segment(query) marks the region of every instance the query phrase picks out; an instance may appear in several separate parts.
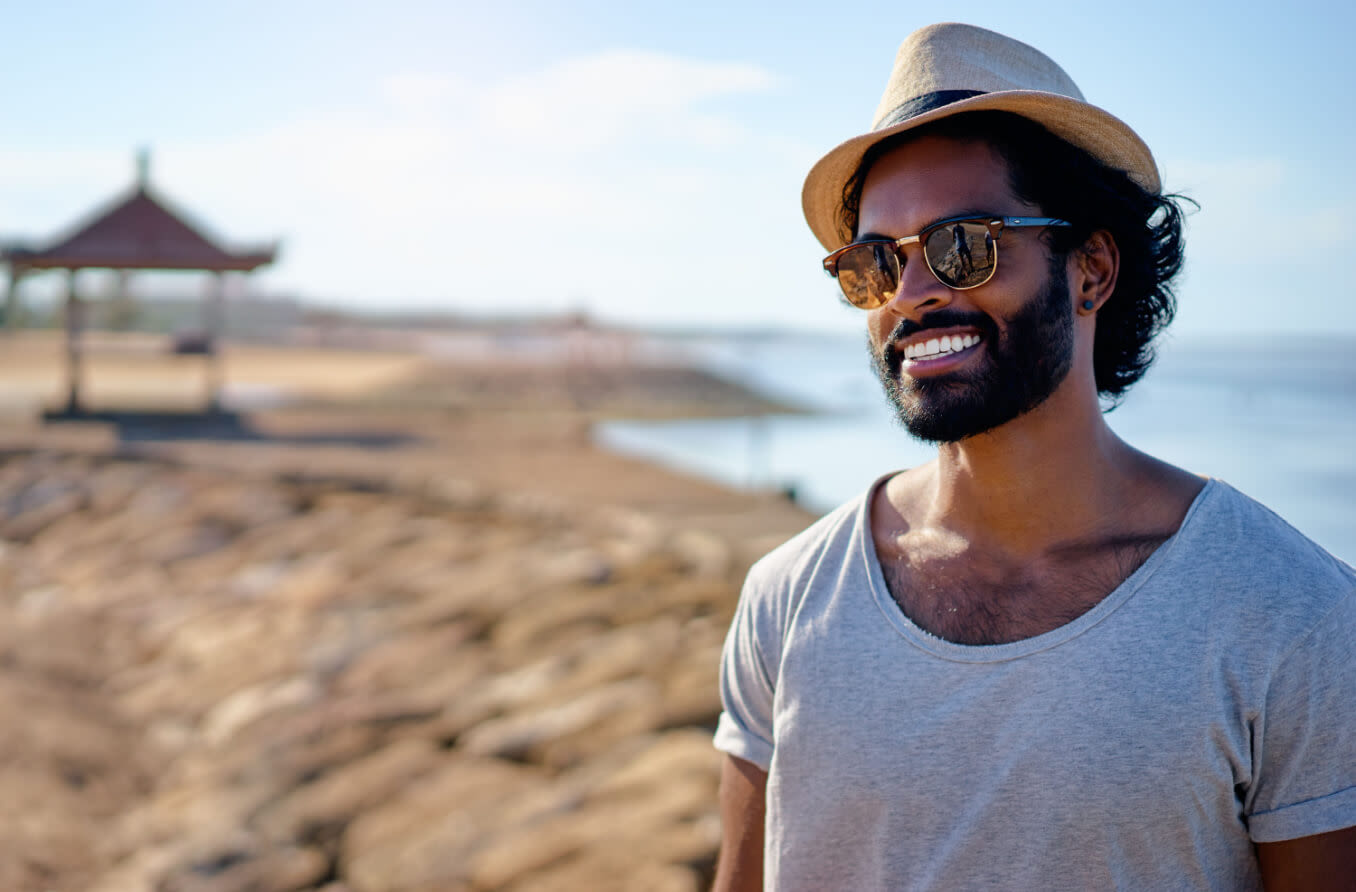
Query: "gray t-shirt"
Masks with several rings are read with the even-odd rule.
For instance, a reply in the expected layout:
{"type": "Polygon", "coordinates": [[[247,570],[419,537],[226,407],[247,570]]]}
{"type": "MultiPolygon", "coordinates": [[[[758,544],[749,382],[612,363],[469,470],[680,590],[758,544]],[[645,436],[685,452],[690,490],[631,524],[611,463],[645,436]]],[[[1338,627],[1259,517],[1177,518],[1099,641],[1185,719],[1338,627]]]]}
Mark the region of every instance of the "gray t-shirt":
{"type": "Polygon", "coordinates": [[[1261,889],[1253,845],[1356,826],[1356,573],[1229,485],[1212,479],[1197,497],[1178,532],[1100,604],[1073,622],[1031,639],[991,646],[961,646],[930,635],[904,616],[885,586],[869,527],[870,492],[827,516],[764,558],[750,571],[725,647],[721,671],[722,713],[715,739],[719,748],[768,770],[764,883],[773,890],[884,889],[1261,889]]]}

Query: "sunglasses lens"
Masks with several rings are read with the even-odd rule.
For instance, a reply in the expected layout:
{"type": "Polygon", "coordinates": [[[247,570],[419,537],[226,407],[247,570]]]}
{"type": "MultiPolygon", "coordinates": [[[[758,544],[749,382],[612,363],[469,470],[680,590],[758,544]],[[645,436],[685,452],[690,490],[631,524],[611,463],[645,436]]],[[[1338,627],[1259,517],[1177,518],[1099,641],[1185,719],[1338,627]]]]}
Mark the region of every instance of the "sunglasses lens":
{"type": "Polygon", "coordinates": [[[837,263],[837,278],[847,300],[855,306],[865,309],[873,309],[883,305],[890,299],[898,288],[899,270],[897,258],[892,245],[864,243],[854,246],[839,256],[837,263]]]}
{"type": "Polygon", "coordinates": [[[960,222],[941,226],[928,234],[924,246],[927,263],[939,280],[951,288],[970,288],[985,283],[993,274],[996,258],[994,243],[987,226],[980,222],[960,222]]]}

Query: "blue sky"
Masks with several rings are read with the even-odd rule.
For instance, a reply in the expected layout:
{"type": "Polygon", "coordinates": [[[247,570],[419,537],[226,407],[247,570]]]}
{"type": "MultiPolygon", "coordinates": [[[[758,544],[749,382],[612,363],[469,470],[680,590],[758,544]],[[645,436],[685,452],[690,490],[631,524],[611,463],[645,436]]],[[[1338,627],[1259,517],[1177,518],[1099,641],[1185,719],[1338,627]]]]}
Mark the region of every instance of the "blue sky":
{"type": "Polygon", "coordinates": [[[1132,124],[1155,151],[1167,185],[1201,201],[1188,229],[1188,265],[1180,289],[1180,333],[1356,331],[1356,291],[1347,272],[1347,219],[1356,199],[1351,163],[1356,65],[1347,43],[1356,26],[1352,5],[1310,2],[1280,7],[1148,1],[1131,4],[968,2],[942,15],[915,4],[856,6],[798,3],[432,3],[242,2],[215,4],[130,2],[27,4],[6,12],[4,140],[0,141],[0,237],[51,235],[130,184],[136,146],[153,147],[152,180],[164,193],[231,241],[283,240],[282,258],[253,288],[352,308],[423,308],[496,315],[584,310],[614,322],[675,325],[774,325],[851,330],[862,323],[818,268],[821,250],[800,218],[799,191],[804,174],[821,153],[868,126],[900,39],[938,17],[970,21],[1027,41],[1057,59],[1092,101],[1132,124]]]}

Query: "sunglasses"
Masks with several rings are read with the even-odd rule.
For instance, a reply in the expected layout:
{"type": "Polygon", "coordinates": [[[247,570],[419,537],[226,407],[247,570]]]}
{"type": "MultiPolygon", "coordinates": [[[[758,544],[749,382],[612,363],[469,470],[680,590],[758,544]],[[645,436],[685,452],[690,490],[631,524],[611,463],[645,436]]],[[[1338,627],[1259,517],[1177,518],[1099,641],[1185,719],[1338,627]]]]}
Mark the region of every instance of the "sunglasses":
{"type": "Polygon", "coordinates": [[[918,234],[897,239],[870,239],[852,243],[834,251],[823,260],[824,269],[837,280],[848,302],[861,309],[875,309],[887,303],[897,291],[906,259],[901,249],[905,245],[917,243],[922,245],[926,266],[940,283],[954,290],[968,290],[987,283],[995,274],[998,259],[997,242],[1005,228],[1048,227],[1069,227],[1070,223],[1061,219],[1042,217],[951,217],[931,224],[918,234]]]}

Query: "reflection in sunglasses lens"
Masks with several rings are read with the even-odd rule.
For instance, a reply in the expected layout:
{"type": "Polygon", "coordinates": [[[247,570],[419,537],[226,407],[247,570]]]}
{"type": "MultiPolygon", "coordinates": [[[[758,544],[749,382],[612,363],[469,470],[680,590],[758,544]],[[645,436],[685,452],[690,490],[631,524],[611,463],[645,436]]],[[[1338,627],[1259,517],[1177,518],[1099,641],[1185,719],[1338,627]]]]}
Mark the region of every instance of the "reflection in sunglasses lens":
{"type": "Polygon", "coordinates": [[[927,237],[924,248],[929,266],[943,283],[950,287],[967,288],[983,283],[992,275],[995,255],[992,238],[985,224],[974,222],[959,222],[934,229],[927,237]]]}
{"type": "Polygon", "coordinates": [[[894,254],[890,246],[882,245],[863,244],[845,253],[838,260],[838,278],[844,294],[851,303],[862,308],[875,308],[886,302],[897,289],[897,278],[894,254]]]}

